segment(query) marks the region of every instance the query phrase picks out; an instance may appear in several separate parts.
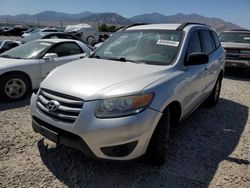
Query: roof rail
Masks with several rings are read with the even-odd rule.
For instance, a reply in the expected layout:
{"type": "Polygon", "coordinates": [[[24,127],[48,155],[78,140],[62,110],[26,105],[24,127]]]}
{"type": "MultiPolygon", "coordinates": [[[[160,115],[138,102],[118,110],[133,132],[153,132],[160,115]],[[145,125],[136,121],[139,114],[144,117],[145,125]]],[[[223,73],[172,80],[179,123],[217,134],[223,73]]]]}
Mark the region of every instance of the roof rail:
{"type": "Polygon", "coordinates": [[[136,26],[144,25],[148,25],[150,23],[135,23],[133,24],[132,24],[128,26],[123,28],[123,30],[125,30],[131,27],[136,26]]]}
{"type": "Polygon", "coordinates": [[[181,24],[176,30],[183,30],[186,26],[194,24],[206,26],[211,27],[209,25],[201,23],[193,22],[185,22],[181,24]]]}

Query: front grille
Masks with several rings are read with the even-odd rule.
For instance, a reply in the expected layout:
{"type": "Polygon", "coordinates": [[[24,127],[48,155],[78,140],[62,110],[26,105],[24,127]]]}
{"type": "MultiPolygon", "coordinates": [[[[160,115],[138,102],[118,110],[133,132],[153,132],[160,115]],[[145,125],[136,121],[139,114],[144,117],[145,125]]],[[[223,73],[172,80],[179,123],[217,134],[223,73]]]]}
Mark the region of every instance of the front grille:
{"type": "Polygon", "coordinates": [[[38,109],[43,113],[48,116],[56,120],[68,123],[74,123],[78,116],[81,111],[83,104],[83,100],[75,97],[70,96],[56,92],[44,89],[41,89],[38,94],[37,105],[38,109]],[[53,100],[59,102],[60,104],[56,110],[52,111],[47,108],[47,104],[53,100]]]}
{"type": "Polygon", "coordinates": [[[240,53],[240,49],[235,49],[225,48],[226,52],[229,53],[240,53]]]}
{"type": "Polygon", "coordinates": [[[226,52],[226,59],[233,60],[250,60],[250,55],[248,54],[242,53],[241,50],[250,50],[248,49],[239,49],[229,48],[225,48],[226,52]]]}

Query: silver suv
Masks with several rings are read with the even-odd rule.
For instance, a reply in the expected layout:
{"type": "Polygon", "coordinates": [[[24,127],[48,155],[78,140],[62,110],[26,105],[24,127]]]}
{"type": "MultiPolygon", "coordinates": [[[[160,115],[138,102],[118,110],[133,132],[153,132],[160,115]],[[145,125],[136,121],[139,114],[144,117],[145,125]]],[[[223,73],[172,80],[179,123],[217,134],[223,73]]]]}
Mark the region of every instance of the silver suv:
{"type": "Polygon", "coordinates": [[[214,106],[218,101],[224,69],[225,53],[214,30],[208,26],[200,24],[186,23],[184,24],[165,24],[137,25],[126,28],[116,33],[101,45],[89,58],[78,60],[55,69],[48,76],[41,84],[38,93],[32,95],[31,102],[32,123],[33,129],[53,141],[74,148],[94,157],[112,160],[131,160],[145,155],[150,161],[163,164],[167,148],[170,130],[201,104],[206,101],[207,105],[214,106]]]}

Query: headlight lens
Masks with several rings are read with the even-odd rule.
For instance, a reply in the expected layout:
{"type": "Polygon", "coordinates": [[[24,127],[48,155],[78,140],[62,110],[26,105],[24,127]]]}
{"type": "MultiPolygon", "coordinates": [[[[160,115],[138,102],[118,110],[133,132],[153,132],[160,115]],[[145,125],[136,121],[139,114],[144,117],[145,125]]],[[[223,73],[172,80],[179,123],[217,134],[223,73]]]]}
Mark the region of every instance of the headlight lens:
{"type": "Polygon", "coordinates": [[[101,118],[110,118],[126,116],[138,113],[144,110],[151,102],[153,98],[153,94],[149,93],[147,94],[137,95],[122,97],[117,98],[105,99],[99,102],[97,105],[95,113],[96,117],[101,118]]]}

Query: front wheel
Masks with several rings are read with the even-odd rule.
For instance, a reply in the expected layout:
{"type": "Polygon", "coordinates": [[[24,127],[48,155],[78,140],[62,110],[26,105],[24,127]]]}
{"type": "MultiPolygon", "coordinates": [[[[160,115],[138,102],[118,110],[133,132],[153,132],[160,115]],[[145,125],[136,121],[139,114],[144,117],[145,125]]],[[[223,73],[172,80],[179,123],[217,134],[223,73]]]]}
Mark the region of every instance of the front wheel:
{"type": "Polygon", "coordinates": [[[29,81],[26,77],[20,74],[10,74],[5,76],[4,76],[2,80],[0,82],[0,98],[4,100],[10,101],[14,101],[19,100],[25,97],[30,90],[31,88],[29,81]]]}
{"type": "Polygon", "coordinates": [[[222,78],[219,77],[218,80],[217,80],[212,92],[205,102],[206,105],[211,107],[215,106],[218,102],[220,94],[222,81],[222,78]]]}
{"type": "Polygon", "coordinates": [[[163,115],[155,129],[153,134],[152,136],[146,152],[146,158],[147,162],[153,165],[159,166],[164,164],[166,159],[166,154],[169,148],[170,137],[169,132],[170,134],[170,111],[168,108],[165,113],[163,115]]]}

